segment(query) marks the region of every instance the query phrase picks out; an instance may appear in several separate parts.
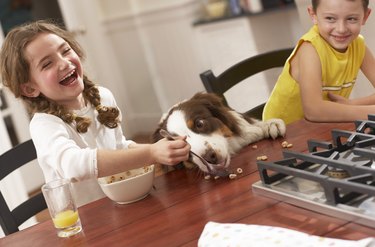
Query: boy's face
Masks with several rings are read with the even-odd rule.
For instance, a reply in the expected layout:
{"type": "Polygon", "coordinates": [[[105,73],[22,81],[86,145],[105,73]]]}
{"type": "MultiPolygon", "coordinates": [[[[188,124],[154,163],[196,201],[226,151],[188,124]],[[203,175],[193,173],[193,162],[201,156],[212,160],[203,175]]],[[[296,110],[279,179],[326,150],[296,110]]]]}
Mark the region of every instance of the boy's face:
{"type": "Polygon", "coordinates": [[[84,87],[83,80],[83,74],[82,65],[78,56],[65,40],[55,34],[47,33],[41,33],[25,47],[25,54],[29,63],[30,73],[29,77],[30,81],[22,85],[21,89],[24,95],[30,97],[36,97],[42,94],[49,99],[54,101],[59,104],[65,106],[70,109],[78,109],[82,107],[82,92],[84,87]]]}
{"type": "Polygon", "coordinates": [[[365,13],[361,0],[321,0],[315,13],[311,7],[309,7],[309,13],[314,23],[318,26],[320,34],[334,49],[340,52],[345,52],[350,43],[360,34],[361,28],[365,23],[370,13],[370,8],[365,13]]]}

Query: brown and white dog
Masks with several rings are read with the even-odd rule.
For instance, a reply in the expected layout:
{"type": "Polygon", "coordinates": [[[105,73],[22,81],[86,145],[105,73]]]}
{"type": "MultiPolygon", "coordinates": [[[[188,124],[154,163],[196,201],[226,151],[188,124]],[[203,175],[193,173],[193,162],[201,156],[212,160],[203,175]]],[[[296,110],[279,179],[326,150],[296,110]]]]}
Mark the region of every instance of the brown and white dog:
{"type": "Polygon", "coordinates": [[[190,99],[179,103],[174,106],[162,117],[160,122],[152,137],[152,141],[155,142],[163,138],[159,130],[165,130],[172,135],[177,136],[187,136],[186,140],[191,146],[191,150],[194,155],[190,155],[190,161],[198,166],[203,172],[214,175],[224,175],[228,169],[232,155],[236,154],[241,149],[250,144],[269,137],[274,138],[285,135],[286,129],[284,122],[280,119],[274,119],[262,121],[247,117],[224,105],[220,97],[211,93],[198,93],[190,99]]]}

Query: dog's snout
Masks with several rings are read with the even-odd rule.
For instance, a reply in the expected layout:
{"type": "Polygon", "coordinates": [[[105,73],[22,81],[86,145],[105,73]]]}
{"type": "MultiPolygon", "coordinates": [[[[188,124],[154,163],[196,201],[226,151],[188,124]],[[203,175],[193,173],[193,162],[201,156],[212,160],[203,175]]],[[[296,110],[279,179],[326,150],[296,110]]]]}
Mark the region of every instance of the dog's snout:
{"type": "Polygon", "coordinates": [[[217,164],[218,162],[218,156],[216,152],[213,150],[211,149],[207,151],[203,157],[205,160],[212,164],[217,164]]]}

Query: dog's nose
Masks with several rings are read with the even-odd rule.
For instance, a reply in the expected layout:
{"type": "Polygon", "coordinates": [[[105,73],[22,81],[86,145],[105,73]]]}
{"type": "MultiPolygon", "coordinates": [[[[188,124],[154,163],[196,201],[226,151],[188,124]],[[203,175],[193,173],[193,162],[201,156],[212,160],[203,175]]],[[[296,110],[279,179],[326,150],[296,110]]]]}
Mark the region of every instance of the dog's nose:
{"type": "Polygon", "coordinates": [[[207,151],[203,157],[206,161],[212,164],[217,164],[218,162],[218,158],[217,153],[213,150],[211,149],[207,151]]]}

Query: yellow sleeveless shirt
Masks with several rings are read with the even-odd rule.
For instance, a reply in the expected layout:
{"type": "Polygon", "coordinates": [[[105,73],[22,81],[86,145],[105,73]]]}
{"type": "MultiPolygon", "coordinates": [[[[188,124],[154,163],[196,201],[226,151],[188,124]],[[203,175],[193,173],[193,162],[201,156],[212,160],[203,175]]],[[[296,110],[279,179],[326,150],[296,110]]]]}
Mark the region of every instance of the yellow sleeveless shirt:
{"type": "Polygon", "coordinates": [[[290,60],[303,42],[310,42],[316,50],[320,59],[322,70],[322,96],[324,100],[328,100],[327,93],[332,92],[348,98],[354,85],[364,57],[366,48],[364,40],[361,35],[351,43],[345,53],[336,52],[319,34],[318,28],[315,24],[299,41],[295,49],[287,60],[285,65],[265,106],[263,113],[263,120],[267,120],[273,118],[280,118],[284,120],[286,124],[305,118],[303,110],[298,82],[295,81],[290,74],[290,60]]]}

